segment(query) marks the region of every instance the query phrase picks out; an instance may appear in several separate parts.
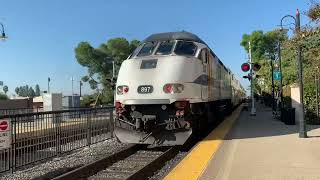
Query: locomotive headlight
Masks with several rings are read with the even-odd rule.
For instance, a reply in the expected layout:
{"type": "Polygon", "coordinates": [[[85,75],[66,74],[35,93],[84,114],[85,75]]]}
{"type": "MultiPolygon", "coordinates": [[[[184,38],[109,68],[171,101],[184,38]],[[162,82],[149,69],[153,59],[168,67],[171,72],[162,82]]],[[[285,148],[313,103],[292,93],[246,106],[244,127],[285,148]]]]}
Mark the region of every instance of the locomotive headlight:
{"type": "Polygon", "coordinates": [[[167,84],[163,87],[163,91],[168,94],[180,93],[183,92],[184,88],[184,85],[183,84],[179,84],[175,83],[176,84],[167,84]]]}
{"type": "Polygon", "coordinates": [[[123,86],[118,86],[117,89],[117,94],[120,95],[128,93],[129,89],[129,87],[125,85],[121,85],[123,86]]]}
{"type": "Polygon", "coordinates": [[[117,94],[119,95],[123,94],[123,86],[118,86],[117,89],[117,94]]]}

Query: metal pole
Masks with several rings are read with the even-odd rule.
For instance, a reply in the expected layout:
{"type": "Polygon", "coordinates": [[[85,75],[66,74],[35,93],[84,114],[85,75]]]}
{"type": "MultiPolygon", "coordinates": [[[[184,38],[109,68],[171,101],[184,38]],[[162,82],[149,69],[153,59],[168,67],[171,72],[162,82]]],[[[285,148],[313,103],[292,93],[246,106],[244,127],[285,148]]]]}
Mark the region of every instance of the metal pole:
{"type": "Polygon", "coordinates": [[[272,87],[271,85],[272,89],[272,109],[274,112],[275,108],[274,100],[275,98],[275,93],[274,88],[275,88],[274,84],[273,71],[273,59],[271,59],[270,64],[271,69],[271,73],[272,87]]]}
{"type": "Polygon", "coordinates": [[[251,43],[249,40],[249,57],[250,63],[251,69],[250,67],[251,83],[251,101],[252,99],[251,111],[250,115],[255,116],[256,114],[255,104],[254,99],[253,85],[254,83],[253,84],[254,79],[253,74],[253,66],[252,68],[253,64],[251,51],[251,43]]]}
{"type": "MultiPolygon", "coordinates": [[[[299,137],[301,138],[305,138],[307,137],[306,128],[305,116],[304,111],[303,90],[303,80],[302,57],[301,53],[302,49],[301,46],[298,42],[297,52],[298,70],[299,68],[298,74],[299,72],[299,80],[300,98],[300,103],[302,111],[302,118],[300,119],[299,128],[300,126],[299,137]]],[[[300,35],[300,15],[299,10],[297,10],[296,17],[296,32],[299,37],[300,35]]]]}
{"type": "Polygon", "coordinates": [[[318,96],[318,84],[317,71],[315,75],[315,79],[316,93],[316,107],[317,119],[319,116],[319,111],[318,96]]]}
{"type": "Polygon", "coordinates": [[[280,79],[280,108],[283,108],[283,85],[282,76],[282,72],[281,57],[281,43],[279,39],[278,46],[278,59],[279,63],[280,79]]]}
{"type": "Polygon", "coordinates": [[[50,77],[48,77],[48,93],[50,93],[50,77]]]}
{"type": "Polygon", "coordinates": [[[73,87],[73,83],[74,79],[75,78],[71,77],[72,85],[72,93],[71,98],[72,102],[71,100],[72,104],[72,109],[74,107],[74,103],[73,96],[74,92],[73,87]]]}
{"type": "Polygon", "coordinates": [[[79,94],[81,98],[82,96],[82,84],[83,86],[82,81],[79,81],[80,85],[80,91],[79,94]]]}
{"type": "MultiPolygon", "coordinates": [[[[112,61],[113,68],[112,73],[112,82],[114,80],[115,74],[115,63],[116,62],[112,61]]],[[[116,106],[116,88],[114,88],[114,100],[113,105],[116,106]]]]}
{"type": "Polygon", "coordinates": [[[318,76],[319,68],[317,65],[317,69],[315,74],[315,78],[316,92],[316,106],[317,118],[319,118],[319,102],[318,101],[319,91],[318,87],[319,89],[319,81],[318,76]]]}

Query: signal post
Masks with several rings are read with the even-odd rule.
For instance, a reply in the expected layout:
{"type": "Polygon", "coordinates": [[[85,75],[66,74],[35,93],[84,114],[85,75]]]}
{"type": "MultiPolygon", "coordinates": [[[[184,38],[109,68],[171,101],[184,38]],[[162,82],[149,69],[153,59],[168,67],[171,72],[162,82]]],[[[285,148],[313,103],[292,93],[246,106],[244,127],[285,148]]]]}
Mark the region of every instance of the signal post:
{"type": "Polygon", "coordinates": [[[253,72],[253,71],[257,71],[262,67],[259,64],[255,63],[254,64],[252,60],[251,49],[251,44],[249,41],[249,63],[243,63],[241,67],[242,71],[247,72],[250,70],[250,72],[247,76],[243,76],[243,78],[247,78],[251,83],[251,100],[252,102],[250,115],[254,116],[256,115],[256,111],[254,97],[253,87],[254,83],[253,81],[255,77],[258,78],[258,75],[254,75],[253,72]]]}

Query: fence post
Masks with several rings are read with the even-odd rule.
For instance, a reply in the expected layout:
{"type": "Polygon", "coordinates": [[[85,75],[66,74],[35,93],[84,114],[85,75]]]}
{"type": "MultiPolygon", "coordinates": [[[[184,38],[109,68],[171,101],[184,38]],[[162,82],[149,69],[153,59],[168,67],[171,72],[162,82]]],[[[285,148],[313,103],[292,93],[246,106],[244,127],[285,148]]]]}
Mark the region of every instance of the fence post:
{"type": "Polygon", "coordinates": [[[15,170],[16,164],[16,155],[15,157],[16,151],[16,117],[12,118],[11,119],[11,148],[11,152],[9,149],[9,168],[11,168],[11,172],[12,174],[15,170]]]}
{"type": "Polygon", "coordinates": [[[109,127],[111,135],[111,138],[115,137],[114,136],[114,128],[113,124],[114,120],[113,117],[114,119],[114,108],[113,108],[109,111],[110,113],[108,114],[110,114],[109,118],[110,116],[109,121],[109,127]]]}
{"type": "Polygon", "coordinates": [[[52,120],[55,125],[56,129],[55,127],[56,131],[56,152],[58,156],[61,152],[61,128],[60,130],[61,124],[60,125],[61,121],[59,117],[59,114],[57,114],[53,113],[52,116],[53,119],[52,120]]]}
{"type": "Polygon", "coordinates": [[[91,116],[93,112],[92,111],[94,110],[90,109],[92,110],[87,111],[87,146],[89,146],[90,148],[91,142],[91,116]]]}

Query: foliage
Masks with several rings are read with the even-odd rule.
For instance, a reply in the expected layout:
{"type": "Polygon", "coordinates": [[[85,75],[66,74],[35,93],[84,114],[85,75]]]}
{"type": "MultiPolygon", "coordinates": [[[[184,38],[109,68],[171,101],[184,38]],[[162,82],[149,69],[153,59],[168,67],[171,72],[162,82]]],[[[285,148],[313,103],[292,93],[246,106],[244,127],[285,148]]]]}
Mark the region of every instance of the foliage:
{"type": "Polygon", "coordinates": [[[320,3],[315,1],[314,2],[313,0],[312,5],[308,11],[307,12],[308,17],[313,21],[318,22],[319,22],[320,18],[320,3]]]}
{"type": "Polygon", "coordinates": [[[117,68],[121,65],[122,61],[126,59],[134,49],[138,46],[140,42],[138,40],[134,40],[130,42],[124,38],[113,38],[115,39],[110,39],[105,43],[102,44],[97,48],[92,47],[88,42],[80,42],[75,49],[75,55],[78,63],[87,69],[88,72],[86,76],[82,77],[82,81],[89,83],[92,89],[98,89],[102,88],[102,94],[101,98],[100,98],[102,102],[112,102],[113,97],[109,82],[108,83],[107,78],[112,78],[112,69],[113,67],[112,62],[114,61],[117,68]]]}
{"type": "Polygon", "coordinates": [[[37,84],[36,83],[35,90],[35,96],[40,96],[40,86],[37,84]]]}
{"type": "MultiPolygon", "coordinates": [[[[250,41],[252,45],[252,56],[254,61],[259,63],[263,66],[258,73],[259,73],[264,80],[264,84],[257,84],[254,86],[256,90],[271,93],[271,72],[270,59],[278,59],[277,54],[277,42],[279,38],[281,41],[281,57],[282,61],[281,65],[282,69],[283,87],[283,96],[284,94],[286,104],[291,102],[288,98],[290,95],[290,85],[298,81],[297,50],[298,45],[302,47],[303,78],[304,88],[304,103],[307,111],[306,118],[309,123],[314,123],[314,119],[316,110],[315,85],[315,75],[320,76],[319,72],[320,64],[320,31],[317,25],[320,18],[320,4],[314,2],[307,14],[315,24],[308,24],[302,27],[300,34],[294,34],[294,36],[290,38],[283,32],[276,30],[264,33],[261,31],[253,31],[250,35],[245,34],[242,39],[241,44],[248,52],[248,42],[250,41]]],[[[276,80],[275,84],[278,88],[280,83],[276,80]]],[[[279,62],[274,61],[276,65],[279,62]]],[[[319,120],[317,117],[317,121],[319,124],[319,120]]]]}
{"type": "Polygon", "coordinates": [[[8,96],[6,94],[0,93],[0,100],[7,100],[8,98],[8,96]]]}
{"type": "Polygon", "coordinates": [[[82,97],[81,103],[81,107],[89,107],[92,103],[93,105],[98,97],[97,104],[95,105],[99,106],[100,105],[104,105],[113,103],[113,92],[106,88],[106,89],[103,90],[99,96],[99,92],[97,92],[91,95],[86,95],[82,97]]]}
{"type": "Polygon", "coordinates": [[[241,41],[240,45],[244,47],[247,52],[249,52],[249,42],[251,43],[252,61],[261,65],[261,69],[256,73],[260,75],[260,81],[264,81],[258,85],[256,84],[253,88],[259,92],[263,91],[270,92],[271,90],[271,61],[277,59],[278,51],[278,47],[279,41],[281,42],[288,39],[287,35],[283,31],[275,30],[268,32],[264,33],[263,31],[259,30],[258,31],[254,31],[250,34],[244,34],[241,41]]]}
{"type": "Polygon", "coordinates": [[[6,95],[8,91],[8,86],[6,84],[4,87],[3,85],[3,90],[6,95]]]}
{"type": "Polygon", "coordinates": [[[15,89],[16,94],[22,97],[30,97],[32,98],[36,96],[36,92],[34,90],[30,85],[30,87],[27,85],[23,86],[17,87],[15,89]]]}

